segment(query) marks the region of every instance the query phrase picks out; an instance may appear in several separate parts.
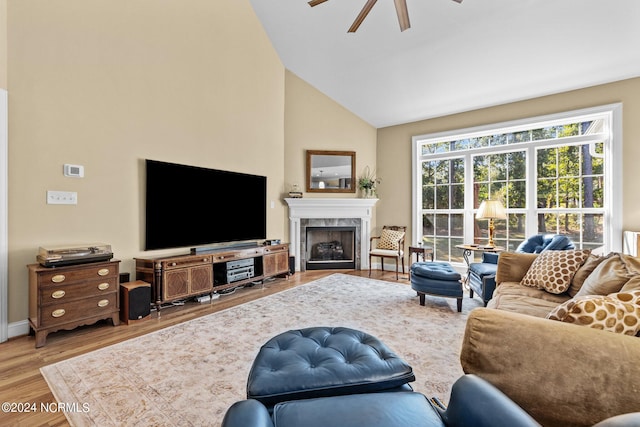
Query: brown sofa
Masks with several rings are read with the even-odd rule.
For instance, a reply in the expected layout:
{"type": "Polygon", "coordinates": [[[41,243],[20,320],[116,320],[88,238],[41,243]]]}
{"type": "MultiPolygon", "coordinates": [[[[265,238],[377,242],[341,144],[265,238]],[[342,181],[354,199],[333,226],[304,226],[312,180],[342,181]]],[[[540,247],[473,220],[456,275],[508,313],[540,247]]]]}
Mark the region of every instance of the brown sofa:
{"type": "MultiPolygon", "coordinates": [[[[597,322],[592,324],[574,313],[563,321],[550,320],[552,312],[558,314],[559,305],[571,312],[582,301],[608,301],[614,297],[604,295],[640,294],[637,290],[640,283],[640,259],[620,254],[610,254],[605,257],[590,256],[572,276],[570,289],[559,294],[520,284],[535,260],[535,255],[504,253],[500,256],[496,278],[497,287],[487,308],[474,309],[469,315],[461,353],[461,361],[464,372],[478,375],[492,383],[522,407],[544,426],[589,426],[614,415],[640,411],[640,338],[622,333],[599,330],[597,322]]],[[[638,316],[639,308],[628,315],[638,316]]],[[[639,301],[633,300],[634,307],[640,306],[639,301]]]]}

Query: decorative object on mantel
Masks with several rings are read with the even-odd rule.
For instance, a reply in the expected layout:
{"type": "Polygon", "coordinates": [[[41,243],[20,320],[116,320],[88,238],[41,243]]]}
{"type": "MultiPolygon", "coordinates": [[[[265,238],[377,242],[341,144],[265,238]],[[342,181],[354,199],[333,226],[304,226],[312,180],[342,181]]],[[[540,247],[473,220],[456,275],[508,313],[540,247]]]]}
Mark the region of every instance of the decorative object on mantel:
{"type": "Polygon", "coordinates": [[[301,192],[298,184],[293,184],[292,187],[291,191],[288,192],[289,197],[294,198],[302,198],[303,196],[302,190],[301,192]]]}
{"type": "Polygon", "coordinates": [[[366,198],[377,198],[378,194],[377,193],[376,187],[381,181],[381,179],[376,177],[375,170],[372,173],[368,165],[364,170],[362,175],[358,178],[358,187],[361,191],[361,197],[366,198]]]}

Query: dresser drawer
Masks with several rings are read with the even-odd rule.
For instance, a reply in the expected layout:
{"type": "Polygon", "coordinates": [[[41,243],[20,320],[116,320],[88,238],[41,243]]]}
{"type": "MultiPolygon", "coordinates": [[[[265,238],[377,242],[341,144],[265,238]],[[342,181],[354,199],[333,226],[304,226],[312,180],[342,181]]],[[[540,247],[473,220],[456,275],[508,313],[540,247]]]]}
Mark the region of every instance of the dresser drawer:
{"type": "Polygon", "coordinates": [[[114,277],[108,277],[103,280],[93,280],[89,282],[71,284],[67,285],[63,284],[57,284],[50,286],[44,286],[39,289],[40,297],[40,301],[42,305],[65,303],[70,300],[108,294],[117,292],[117,279],[114,277]]]}
{"type": "Polygon", "coordinates": [[[103,278],[105,279],[118,276],[118,264],[112,265],[102,265],[97,267],[93,266],[86,268],[77,268],[72,270],[68,269],[51,269],[51,271],[42,272],[39,277],[40,284],[43,286],[56,286],[62,284],[71,283],[79,281],[83,281],[103,278]]]}
{"type": "Polygon", "coordinates": [[[85,318],[94,318],[103,314],[108,318],[107,314],[118,310],[117,303],[117,293],[111,293],[109,294],[96,296],[78,300],[73,300],[63,301],[57,304],[53,304],[41,307],[40,327],[46,327],[53,326],[75,321],[85,318]]]}

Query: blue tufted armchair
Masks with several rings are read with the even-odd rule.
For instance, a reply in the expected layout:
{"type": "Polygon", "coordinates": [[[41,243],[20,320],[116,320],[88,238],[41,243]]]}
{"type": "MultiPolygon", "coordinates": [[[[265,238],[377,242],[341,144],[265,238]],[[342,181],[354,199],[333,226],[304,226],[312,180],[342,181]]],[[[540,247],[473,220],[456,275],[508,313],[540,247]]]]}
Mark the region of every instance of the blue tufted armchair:
{"type": "MultiPolygon", "coordinates": [[[[499,254],[483,252],[481,262],[475,263],[470,263],[468,283],[470,288],[470,297],[473,298],[475,291],[482,299],[485,306],[492,297],[496,285],[495,278],[499,254]]],[[[550,234],[539,234],[530,237],[519,245],[515,252],[524,253],[540,253],[547,250],[566,250],[575,249],[575,245],[567,236],[550,234]]]]}
{"type": "Polygon", "coordinates": [[[568,250],[575,249],[575,245],[573,243],[567,236],[555,234],[539,234],[531,237],[524,241],[517,247],[516,252],[523,253],[540,253],[546,250],[568,250]]]}

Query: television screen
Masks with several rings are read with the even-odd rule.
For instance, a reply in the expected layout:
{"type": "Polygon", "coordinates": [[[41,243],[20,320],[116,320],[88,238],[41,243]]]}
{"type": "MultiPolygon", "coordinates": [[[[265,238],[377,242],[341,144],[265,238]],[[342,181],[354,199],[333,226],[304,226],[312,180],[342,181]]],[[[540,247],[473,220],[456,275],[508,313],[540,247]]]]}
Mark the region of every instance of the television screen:
{"type": "Polygon", "coordinates": [[[262,176],[198,167],[164,162],[146,159],[145,249],[150,250],[204,245],[217,243],[258,240],[266,238],[266,177],[262,176]]]}

